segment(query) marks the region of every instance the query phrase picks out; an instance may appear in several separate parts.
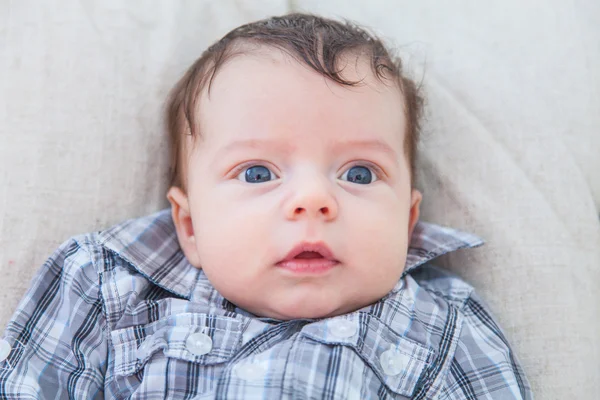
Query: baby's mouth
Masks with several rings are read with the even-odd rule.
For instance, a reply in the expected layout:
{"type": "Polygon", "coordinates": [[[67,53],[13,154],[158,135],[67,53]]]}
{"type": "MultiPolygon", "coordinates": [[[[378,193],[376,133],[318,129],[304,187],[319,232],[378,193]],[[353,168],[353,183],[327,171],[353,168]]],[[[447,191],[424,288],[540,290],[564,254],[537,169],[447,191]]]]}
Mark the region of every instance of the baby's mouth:
{"type": "Polygon", "coordinates": [[[295,275],[299,274],[304,276],[309,275],[316,275],[326,273],[341,263],[336,258],[325,242],[317,242],[313,243],[303,242],[297,245],[290,251],[284,259],[275,265],[282,268],[282,270],[295,275]]]}
{"type": "Polygon", "coordinates": [[[293,257],[276,264],[280,267],[294,274],[307,275],[312,275],[325,273],[340,263],[337,260],[329,259],[319,252],[313,251],[302,251],[302,252],[293,257]]]}
{"type": "Polygon", "coordinates": [[[293,258],[296,259],[315,259],[324,258],[320,253],[311,251],[304,251],[293,258]]]}

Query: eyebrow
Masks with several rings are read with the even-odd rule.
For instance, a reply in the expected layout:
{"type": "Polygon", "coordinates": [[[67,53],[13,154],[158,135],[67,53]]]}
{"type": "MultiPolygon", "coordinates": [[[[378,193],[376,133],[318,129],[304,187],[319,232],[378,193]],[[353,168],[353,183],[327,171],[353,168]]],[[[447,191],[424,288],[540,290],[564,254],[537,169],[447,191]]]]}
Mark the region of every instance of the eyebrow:
{"type": "MultiPolygon", "coordinates": [[[[231,151],[249,148],[259,149],[262,148],[267,148],[278,151],[284,154],[290,154],[294,147],[291,143],[282,142],[279,140],[268,139],[270,140],[258,139],[246,139],[233,142],[225,146],[219,153],[218,159],[231,151]]],[[[397,166],[399,164],[398,155],[396,151],[385,142],[379,139],[362,139],[360,140],[348,140],[338,143],[333,146],[333,151],[343,151],[354,148],[362,148],[377,151],[385,154],[390,157],[397,166]]]]}
{"type": "Polygon", "coordinates": [[[337,147],[343,150],[350,148],[365,148],[376,151],[381,152],[389,156],[394,162],[397,166],[399,164],[398,155],[395,150],[382,140],[378,139],[367,139],[365,140],[348,140],[338,144],[337,147]]]}
{"type": "Polygon", "coordinates": [[[240,140],[230,143],[221,149],[218,153],[217,161],[222,157],[232,151],[245,149],[250,148],[256,149],[267,148],[279,151],[285,154],[292,153],[290,152],[294,149],[290,143],[286,143],[276,140],[252,139],[247,139],[243,140],[240,140]]]}

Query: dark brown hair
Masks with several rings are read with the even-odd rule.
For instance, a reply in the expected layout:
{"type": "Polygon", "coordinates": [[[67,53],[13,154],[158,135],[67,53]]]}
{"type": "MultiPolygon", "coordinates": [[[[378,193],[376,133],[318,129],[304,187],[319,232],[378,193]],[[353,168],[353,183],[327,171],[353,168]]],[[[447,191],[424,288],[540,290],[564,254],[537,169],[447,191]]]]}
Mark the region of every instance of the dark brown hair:
{"type": "Polygon", "coordinates": [[[401,59],[390,54],[381,39],[355,24],[348,21],[341,22],[308,14],[294,13],[278,17],[273,17],[243,25],[231,31],[205,51],[201,56],[188,70],[172,90],[167,105],[167,125],[171,150],[170,171],[171,185],[186,189],[182,166],[184,150],[185,135],[190,135],[194,138],[199,137],[197,115],[198,103],[201,92],[206,88],[209,94],[212,82],[220,67],[234,55],[242,54],[242,48],[237,45],[254,44],[280,49],[324,76],[341,85],[354,86],[361,84],[361,81],[349,81],[342,77],[338,65],[341,56],[354,53],[359,57],[368,57],[371,61],[371,67],[374,74],[381,82],[391,80],[403,94],[406,123],[405,151],[410,164],[412,185],[415,178],[416,147],[418,142],[423,100],[419,93],[419,89],[413,81],[404,76],[401,59]]]}

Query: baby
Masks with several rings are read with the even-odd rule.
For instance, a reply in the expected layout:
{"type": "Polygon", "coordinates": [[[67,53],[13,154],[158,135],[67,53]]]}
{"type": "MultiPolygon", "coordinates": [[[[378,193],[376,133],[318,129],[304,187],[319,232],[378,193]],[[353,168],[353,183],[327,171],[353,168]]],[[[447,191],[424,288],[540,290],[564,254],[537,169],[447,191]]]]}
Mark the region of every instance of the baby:
{"type": "Polygon", "coordinates": [[[469,284],[429,263],[442,254],[482,244],[474,235],[418,221],[421,195],[414,187],[416,146],[422,102],[415,84],[404,76],[400,62],[390,55],[380,40],[358,26],[303,14],[290,14],[237,27],[206,51],[172,90],[167,117],[172,150],[172,185],[167,195],[171,208],[99,232],[77,236],[63,244],[45,263],[0,340],[0,398],[279,399],[532,399],[530,386],[504,335],[469,284]]]}

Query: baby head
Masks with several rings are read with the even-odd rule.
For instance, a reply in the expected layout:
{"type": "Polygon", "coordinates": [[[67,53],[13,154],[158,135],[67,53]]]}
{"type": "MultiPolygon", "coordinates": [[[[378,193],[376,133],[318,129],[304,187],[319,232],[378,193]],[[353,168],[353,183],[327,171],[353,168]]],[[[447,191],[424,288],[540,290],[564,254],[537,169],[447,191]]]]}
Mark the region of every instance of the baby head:
{"type": "Polygon", "coordinates": [[[400,60],[391,57],[381,41],[358,26],[303,14],[292,14],[266,19],[236,28],[203,53],[173,89],[168,106],[168,126],[172,148],[172,184],[168,194],[180,246],[190,264],[203,269],[209,281],[226,299],[255,315],[283,320],[302,318],[323,318],[351,312],[381,299],[395,286],[404,269],[410,235],[418,218],[421,195],[414,187],[415,152],[422,102],[412,81],[403,76],[400,60]]]}

